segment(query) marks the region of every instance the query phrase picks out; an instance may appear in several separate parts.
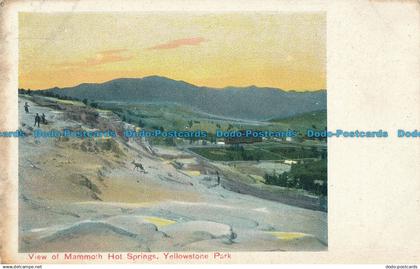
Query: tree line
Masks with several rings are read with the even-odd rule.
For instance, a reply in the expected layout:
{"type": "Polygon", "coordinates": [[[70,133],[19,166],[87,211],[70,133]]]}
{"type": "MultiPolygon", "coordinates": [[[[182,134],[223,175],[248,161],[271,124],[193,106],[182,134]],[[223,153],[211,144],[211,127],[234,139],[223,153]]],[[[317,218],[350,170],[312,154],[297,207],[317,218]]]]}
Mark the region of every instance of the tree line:
{"type": "Polygon", "coordinates": [[[278,174],[274,171],[270,174],[266,173],[264,176],[265,184],[274,185],[290,188],[301,189],[308,191],[317,195],[327,195],[327,159],[321,159],[321,160],[302,162],[296,164],[292,164],[291,171],[278,174]]]}

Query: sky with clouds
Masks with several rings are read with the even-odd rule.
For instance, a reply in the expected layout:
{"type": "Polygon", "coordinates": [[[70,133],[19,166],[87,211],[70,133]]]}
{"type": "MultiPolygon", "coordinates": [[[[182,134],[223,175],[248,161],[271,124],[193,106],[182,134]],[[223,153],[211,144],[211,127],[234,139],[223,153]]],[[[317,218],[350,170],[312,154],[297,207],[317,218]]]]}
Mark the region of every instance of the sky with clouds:
{"type": "Polygon", "coordinates": [[[188,82],[196,85],[220,88],[228,86],[247,86],[251,85],[273,87],[289,90],[317,90],[326,88],[326,18],[324,13],[247,13],[92,13],[19,13],[19,87],[37,89],[74,86],[83,83],[98,83],[122,77],[141,77],[157,75],[188,82]]]}

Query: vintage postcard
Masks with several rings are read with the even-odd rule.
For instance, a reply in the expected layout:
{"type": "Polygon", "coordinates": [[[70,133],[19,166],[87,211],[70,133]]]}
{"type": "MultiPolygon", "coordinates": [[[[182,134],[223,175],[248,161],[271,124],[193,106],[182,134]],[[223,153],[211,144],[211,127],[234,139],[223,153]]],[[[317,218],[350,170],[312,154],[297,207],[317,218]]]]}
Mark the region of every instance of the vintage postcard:
{"type": "Polygon", "coordinates": [[[170,13],[19,13],[19,127],[25,137],[19,140],[19,250],[23,252],[106,251],[114,252],[131,251],[321,251],[327,249],[327,139],[307,138],[306,129],[326,130],[327,117],[325,13],[239,13],[229,12],[220,14],[175,12],[170,13]]]}
{"type": "MultiPolygon", "coordinates": [[[[16,221],[1,228],[11,231],[2,241],[15,245],[1,244],[6,261],[38,263],[131,262],[143,263],[216,262],[260,262],[247,259],[247,255],[271,255],[271,262],[279,262],[282,254],[329,258],[329,211],[338,212],[340,204],[329,199],[330,187],[339,185],[338,179],[330,173],[330,140],[353,137],[376,142],[386,140],[392,131],[378,125],[355,131],[330,127],[326,119],[331,117],[328,104],[337,101],[337,90],[330,101],[327,66],[327,4],[323,2],[294,6],[284,1],[286,8],[274,8],[281,2],[275,2],[265,8],[222,8],[203,8],[180,1],[180,8],[173,4],[164,7],[131,2],[132,10],[111,5],[105,8],[89,5],[89,1],[71,2],[28,3],[3,1],[2,5],[10,5],[12,17],[3,16],[3,21],[15,31],[8,72],[12,73],[14,104],[13,128],[1,128],[3,142],[13,140],[10,150],[14,165],[8,164],[7,180],[14,179],[9,188],[15,190],[8,217],[16,221]]],[[[335,217],[334,231],[340,230],[335,217]]]]}

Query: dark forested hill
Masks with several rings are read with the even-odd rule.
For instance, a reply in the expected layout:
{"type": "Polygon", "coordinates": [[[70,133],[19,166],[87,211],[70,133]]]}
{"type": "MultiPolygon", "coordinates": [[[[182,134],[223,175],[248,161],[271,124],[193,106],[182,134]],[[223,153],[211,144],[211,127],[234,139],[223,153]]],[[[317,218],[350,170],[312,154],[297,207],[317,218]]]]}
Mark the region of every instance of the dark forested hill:
{"type": "Polygon", "coordinates": [[[326,90],[311,92],[289,92],[274,88],[262,88],[254,86],[244,87],[228,87],[220,89],[205,87],[200,87],[184,82],[156,76],[142,78],[122,78],[98,84],[94,83],[85,83],[74,87],[64,88],[54,88],[43,91],[47,92],[80,99],[86,99],[98,101],[116,101],[140,103],[144,102],[151,103],[175,103],[193,108],[202,112],[225,117],[253,120],[267,120],[275,118],[283,118],[306,112],[326,110],[326,90]]]}

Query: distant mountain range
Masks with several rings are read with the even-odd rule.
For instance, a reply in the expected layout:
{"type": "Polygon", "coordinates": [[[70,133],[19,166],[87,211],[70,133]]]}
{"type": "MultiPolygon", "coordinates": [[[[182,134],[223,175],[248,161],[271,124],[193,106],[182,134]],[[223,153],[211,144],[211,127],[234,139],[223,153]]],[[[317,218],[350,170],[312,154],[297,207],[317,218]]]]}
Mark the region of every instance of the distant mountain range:
{"type": "Polygon", "coordinates": [[[84,83],[74,87],[48,89],[44,91],[64,96],[77,98],[81,100],[86,99],[98,101],[112,101],[136,103],[174,103],[190,107],[201,112],[212,114],[218,116],[250,120],[269,120],[275,118],[283,118],[307,112],[325,110],[327,105],[326,90],[301,92],[289,91],[273,88],[251,86],[247,87],[228,87],[221,89],[205,87],[200,87],[184,82],[158,76],[151,76],[143,78],[121,78],[102,83],[84,83]]]}

